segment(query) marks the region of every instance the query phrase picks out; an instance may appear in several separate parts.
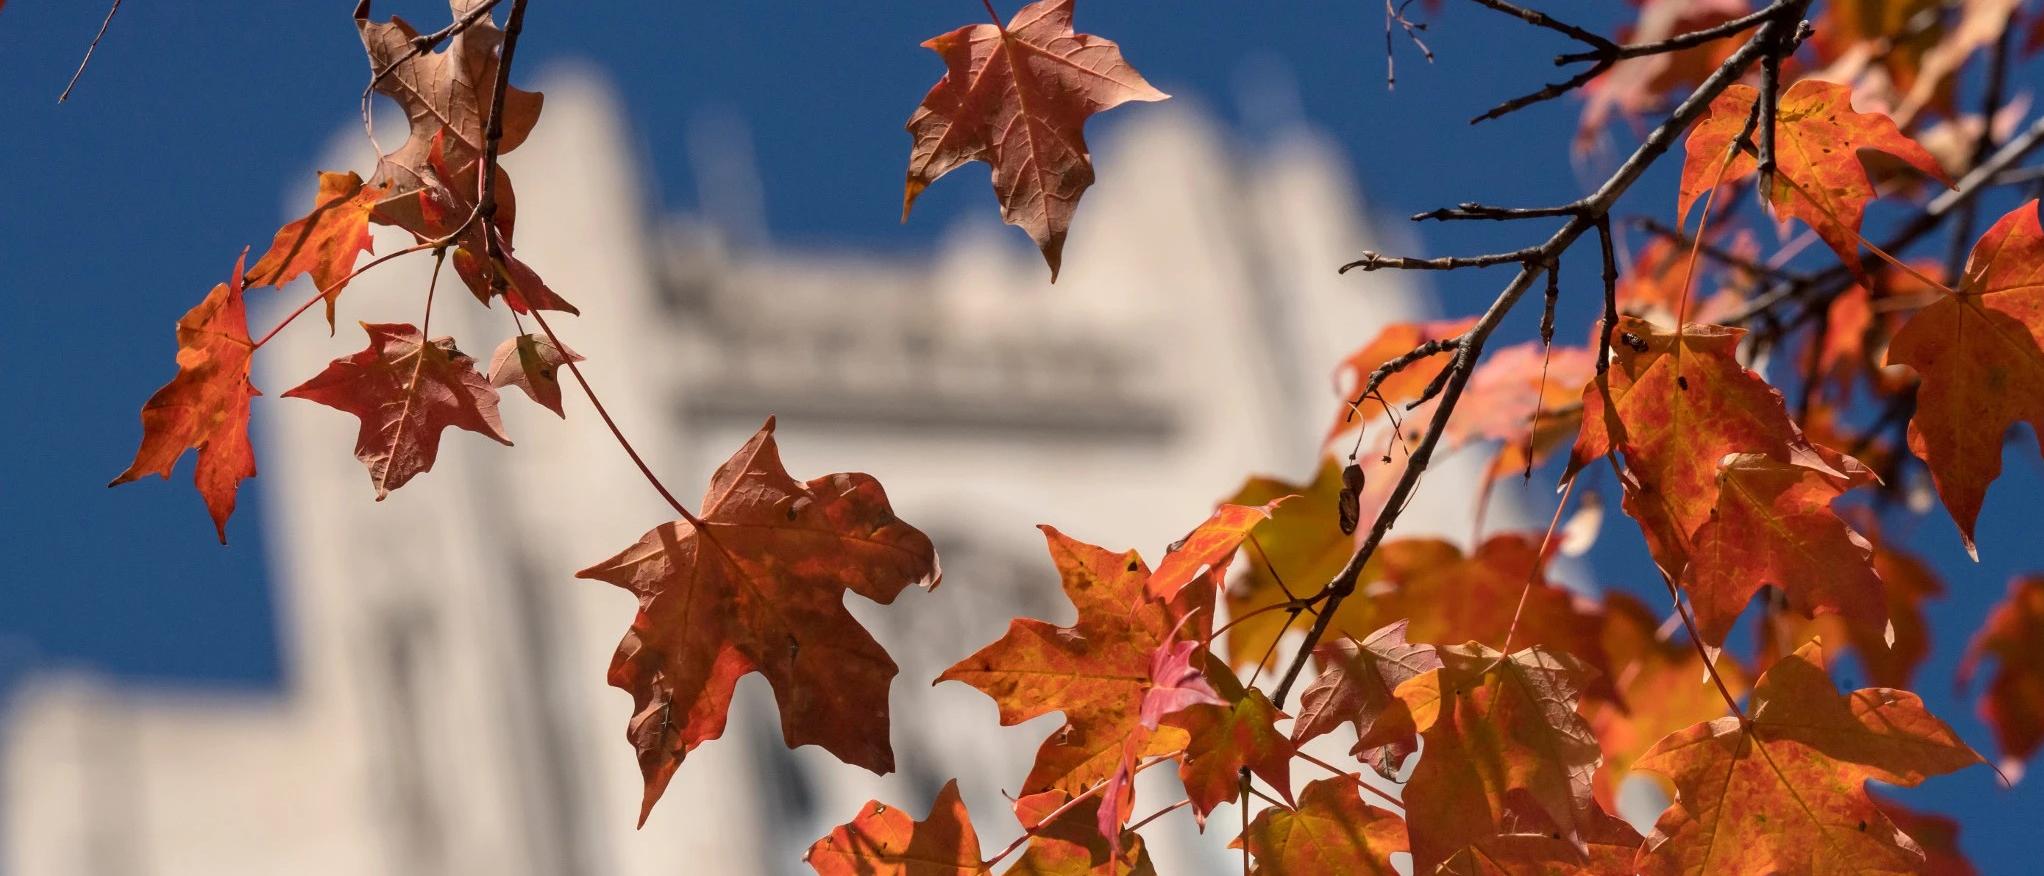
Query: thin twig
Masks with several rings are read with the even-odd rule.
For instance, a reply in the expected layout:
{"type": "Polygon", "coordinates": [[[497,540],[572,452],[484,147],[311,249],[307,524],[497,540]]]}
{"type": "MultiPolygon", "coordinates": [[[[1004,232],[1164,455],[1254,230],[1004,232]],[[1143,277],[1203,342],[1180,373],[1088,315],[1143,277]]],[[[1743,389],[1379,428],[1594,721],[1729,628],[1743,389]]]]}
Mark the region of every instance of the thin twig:
{"type": "MultiPolygon", "coordinates": [[[[1769,19],[1755,36],[1738,49],[1661,123],[1598,189],[1578,202],[1584,208],[1544,243],[1525,251],[1518,273],[1468,331],[1450,363],[1438,404],[1423,438],[1413,452],[1385,504],[1388,511],[1379,515],[1362,543],[1339,572],[1324,586],[1329,596],[1271,699],[1280,708],[1303,670],[1312,649],[1326,633],[1343,600],[1355,591],[1361,571],[1400,517],[1440,443],[1486,341],[1529,288],[1568,247],[1591,228],[1603,228],[1609,210],[1654,162],[1672,147],[1678,135],[1705,112],[1709,103],[1745,73],[1783,31],[1799,21],[1810,0],[1794,0],[1769,19]]],[[[1489,6],[1503,0],[1474,0],[1489,6]]]]}
{"type": "Polygon", "coordinates": [[[1737,34],[1760,24],[1788,5],[1789,0],[1778,0],[1774,4],[1745,16],[1713,26],[1648,43],[1622,45],[1606,51],[1589,51],[1559,55],[1554,62],[1556,66],[1585,61],[1594,61],[1606,58],[1622,60],[1678,51],[1737,34]]]}
{"type": "Polygon", "coordinates": [[[113,0],[112,4],[79,64],[57,100],[60,105],[66,101],[79,81],[93,57],[97,47],[107,32],[111,23],[121,6],[123,0],[113,0]]]}
{"type": "Polygon", "coordinates": [[[1522,263],[1537,254],[1537,247],[1508,252],[1469,256],[1449,256],[1428,259],[1385,255],[1367,250],[1357,259],[1341,266],[1338,272],[1344,274],[1355,268],[1367,272],[1383,269],[1406,270],[1448,270],[1522,263]]]}
{"type": "MultiPolygon", "coordinates": [[[[2005,99],[2007,71],[2013,44],[2017,6],[2011,5],[2001,33],[1990,55],[1980,115],[1982,125],[1969,158],[1969,166],[1977,166],[1994,152],[1994,120],[2005,99]]],[[[1947,278],[1960,276],[1972,246],[1973,233],[1978,217],[1978,201],[1968,205],[1955,217],[1945,264],[1947,278]]]]}
{"type": "Polygon", "coordinates": [[[1445,207],[1411,215],[1411,221],[1488,220],[1504,221],[1567,216],[1580,212],[1580,208],[1573,204],[1550,207],[1518,208],[1497,207],[1471,202],[1465,202],[1452,207],[1445,207]]]}
{"type": "MultiPolygon", "coordinates": [[[[1807,279],[1807,275],[1749,258],[1707,241],[1700,241],[1686,232],[1671,227],[1651,217],[1637,217],[1631,224],[1653,235],[1665,238],[1683,247],[1694,247],[1703,255],[1721,263],[1746,272],[1788,281],[1807,279]]],[[[1716,221],[1722,221],[1725,215],[1721,212],[1716,221]]]]}

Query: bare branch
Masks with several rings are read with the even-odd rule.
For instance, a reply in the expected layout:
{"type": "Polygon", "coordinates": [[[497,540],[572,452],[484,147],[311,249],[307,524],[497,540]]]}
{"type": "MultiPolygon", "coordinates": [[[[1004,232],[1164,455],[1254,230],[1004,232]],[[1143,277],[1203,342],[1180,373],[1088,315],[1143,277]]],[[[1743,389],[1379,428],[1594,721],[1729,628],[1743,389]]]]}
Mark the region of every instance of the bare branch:
{"type": "Polygon", "coordinates": [[[122,0],[113,0],[112,4],[79,64],[57,100],[59,104],[65,103],[90,63],[98,45],[106,34],[111,23],[121,6],[122,0]]]}
{"type": "MultiPolygon", "coordinates": [[[[1582,209],[1544,243],[1517,254],[1521,269],[1463,337],[1444,376],[1438,404],[1418,445],[1411,451],[1407,463],[1362,544],[1324,588],[1327,599],[1271,698],[1280,708],[1297,681],[1315,645],[1323,638],[1342,601],[1355,591],[1362,569],[1400,518],[1439,445],[1487,340],[1535,281],[1583,234],[1596,227],[1608,241],[1608,212],[1624,192],[1672,145],[1676,137],[1707,110],[1708,104],[1733,83],[1800,19],[1810,0],[1796,0],[1784,6],[1675,109],[1669,118],[1656,127],[1603,185],[1578,203],[1582,209]]],[[[1474,0],[1494,8],[1513,8],[1499,0],[1474,0]]]]}

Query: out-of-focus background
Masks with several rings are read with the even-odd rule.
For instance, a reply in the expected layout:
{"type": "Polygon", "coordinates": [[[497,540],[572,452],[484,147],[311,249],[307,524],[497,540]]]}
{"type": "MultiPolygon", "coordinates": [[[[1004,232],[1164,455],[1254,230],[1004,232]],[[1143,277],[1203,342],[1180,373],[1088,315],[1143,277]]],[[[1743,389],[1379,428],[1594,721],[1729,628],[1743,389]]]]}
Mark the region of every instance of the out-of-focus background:
{"type": "MultiPolygon", "coordinates": [[[[1102,182],[1085,198],[1056,287],[1022,233],[1001,225],[980,169],[966,169],[929,190],[908,225],[897,223],[907,115],[943,67],[918,41],[982,17],[978,3],[531,4],[517,80],[548,95],[536,135],[506,161],[519,185],[521,254],[587,314],[558,327],[653,465],[686,496],[771,413],[795,476],[859,469],[880,477],[900,514],[937,540],[946,584],[888,606],[853,606],[904,667],[892,700],[900,772],[884,779],[781,744],[768,688],[742,682],[728,735],[693,754],[644,830],[633,832],[639,776],[622,734],[630,700],[602,679],[633,606],[626,593],[571,576],[668,516],[572,389],[565,424],[516,398],[504,404],[514,449],[450,432],[435,469],[378,505],[350,451],[355,421],[316,404],[257,401],[258,476],[220,549],[187,478],[105,491],[140,435],[135,410],[172,371],[173,320],[308,199],[315,168],[370,167],[352,112],[366,73],[345,3],[127,3],[69,105],[53,103],[105,9],[19,0],[0,15],[1,151],[11,198],[0,214],[0,271],[12,317],[13,413],[0,433],[0,529],[10,558],[0,586],[0,869],[21,876],[313,873],[469,874],[799,873],[805,846],[874,795],[920,814],[943,781],[958,776],[991,844],[1013,836],[1000,794],[1058,718],[1005,729],[976,690],[924,682],[1022,616],[1070,619],[1034,523],[1155,557],[1252,472],[1307,477],[1333,400],[1330,366],[1387,322],[1479,308],[1500,276],[1334,275],[1363,248],[1428,254],[1495,249],[1534,229],[1409,225],[1404,214],[1462,200],[1538,205],[1572,199],[1616,157],[1570,154],[1581,103],[1566,101],[1474,128],[1465,119],[1549,76],[1559,44],[1492,13],[1456,4],[1431,17],[1432,66],[1399,40],[1398,89],[1386,91],[1381,8],[1319,1],[1278,10],[1224,2],[1081,3],[1079,29],[1109,36],[1174,101],[1110,112],[1088,127],[1102,182]]],[[[1930,608],[1937,652],[1918,677],[1930,706],[1985,752],[1993,743],[1950,678],[1962,645],[2013,574],[2044,568],[2025,514],[2040,485],[2035,456],[2016,449],[1982,519],[1982,563],[1968,563],[1944,514],[1890,517],[1884,529],[1932,559],[1950,591],[1930,608]]],[[[257,384],[272,396],[363,343],[353,320],[412,321],[424,259],[360,279],[343,300],[335,338],[308,319],[258,358],[257,384]]],[[[2014,870],[2044,809],[2035,781],[2004,790],[1978,769],[1893,796],[1961,819],[1961,843],[1987,873],[2014,870]]],[[[1574,582],[1656,596],[1660,588],[1629,521],[1614,520],[1574,582]]],[[[1152,829],[1164,872],[1230,872],[1221,827],[1203,838],[1177,816],[1152,829]]],[[[1430,480],[1413,529],[1467,537],[1472,459],[1430,480]]],[[[513,332],[507,317],[453,297],[434,323],[477,354],[513,332]]],[[[1508,486],[1491,528],[1547,519],[1550,474],[1508,486]]],[[[1589,325],[1594,265],[1567,265],[1564,326],[1589,325]]],[[[1626,206],[1664,219],[1673,210],[1672,168],[1657,169],[1626,206]]],[[[265,327],[301,298],[298,290],[252,293],[252,324],[265,327]]],[[[446,9],[421,0],[375,6],[432,28],[446,9]]],[[[1531,312],[1514,319],[1508,341],[1531,336],[1531,312]]],[[[1582,15],[1607,29],[1622,7],[1582,15]]]]}

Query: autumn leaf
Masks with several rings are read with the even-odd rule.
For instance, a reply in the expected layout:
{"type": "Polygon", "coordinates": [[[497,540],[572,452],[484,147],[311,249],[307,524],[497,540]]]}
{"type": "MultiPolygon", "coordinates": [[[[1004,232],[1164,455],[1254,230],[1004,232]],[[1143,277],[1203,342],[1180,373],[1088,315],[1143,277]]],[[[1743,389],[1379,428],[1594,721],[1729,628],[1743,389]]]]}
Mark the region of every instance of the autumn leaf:
{"type": "Polygon", "coordinates": [[[1070,796],[1060,792],[1049,791],[1021,798],[1015,804],[1016,815],[1030,837],[1021,857],[1003,876],[1155,876],[1156,872],[1141,836],[1125,830],[1120,837],[1118,857],[1097,828],[1102,803],[1098,796],[1084,800],[1052,822],[1044,823],[1045,819],[1070,800],[1070,796]]]}
{"type": "MultiPolygon", "coordinates": [[[[1689,242],[1656,236],[1640,249],[1616,285],[1615,296],[1620,312],[1665,323],[1675,323],[1682,314],[1687,299],[1687,322],[1712,322],[1737,310],[1744,301],[1737,280],[1748,279],[1744,272],[1722,270],[1715,260],[1701,252],[1689,242]],[[1718,291],[1705,295],[1710,283],[1721,283],[1718,291]]],[[[1722,236],[1706,233],[1708,242],[1721,245],[1734,255],[1757,259],[1758,249],[1750,234],[1742,232],[1726,241],[1722,236]]]]}
{"type": "Polygon", "coordinates": [[[1885,624],[1876,613],[1823,614],[1807,619],[1786,611],[1770,611],[1773,629],[1760,629],[1757,665],[1763,668],[1811,639],[1848,643],[1875,686],[1910,688],[1915,670],[1930,652],[1929,629],[1922,602],[1942,594],[1944,589],[1939,577],[1922,559],[1884,540],[1870,526],[1872,513],[1854,515],[1858,526],[1864,528],[1873,550],[1872,564],[1884,590],[1885,624]]]}
{"type": "Polygon", "coordinates": [[[1642,874],[1712,873],[1747,874],[1842,872],[1917,873],[1925,864],[1924,852],[1883,814],[1864,790],[1867,779],[1904,787],[1981,761],[1950,728],[1927,712],[1915,694],[1886,688],[1865,688],[1840,697],[1825,671],[1821,645],[1813,642],[1777,663],[1758,679],[1745,720],[1733,715],[1692,726],[1660,741],[1634,767],[1666,776],[1676,786],[1675,803],[1661,816],[1635,863],[1642,874]]]}
{"type": "MultiPolygon", "coordinates": [[[[1598,802],[1609,810],[1617,807],[1617,791],[1639,757],[1666,735],[1726,713],[1725,701],[1705,671],[1703,659],[1690,642],[1661,638],[1660,623],[1640,601],[1620,591],[1604,594],[1604,626],[1600,640],[1611,662],[1621,702],[1592,702],[1585,705],[1584,715],[1597,738],[1604,757],[1593,781],[1598,802]]],[[[1717,673],[1735,697],[1747,688],[1747,676],[1730,657],[1716,660],[1717,673]]]]}
{"type": "MultiPolygon", "coordinates": [[[[1153,734],[1140,726],[1140,708],[1150,685],[1151,654],[1175,638],[1200,639],[1194,626],[1178,626],[1185,613],[1143,597],[1150,572],[1135,551],[1116,553],[1076,540],[1046,525],[1042,528],[1066,594],[1079,612],[1074,627],[1061,627],[1035,619],[1016,619],[1000,639],[947,669],[937,681],[960,681],[981,690],[998,704],[1002,726],[1011,726],[1051,712],[1063,712],[1067,722],[1044,742],[1021,791],[1025,795],[1054,790],[1076,795],[1113,776],[1121,760],[1125,740],[1137,739],[1136,756],[1175,753],[1183,748],[1184,732],[1166,725],[1153,734]]],[[[1200,588],[1187,588],[1187,598],[1200,588]]]]}
{"type": "Polygon", "coordinates": [[[1399,620],[1358,641],[1344,637],[1316,645],[1313,656],[1322,668],[1317,678],[1302,691],[1292,731],[1293,744],[1302,744],[1348,722],[1355,726],[1358,738],[1353,754],[1386,778],[1395,778],[1406,757],[1418,749],[1418,741],[1408,712],[1392,693],[1403,682],[1443,666],[1433,646],[1406,642],[1407,620],[1399,620]]]}
{"type": "Polygon", "coordinates": [[[641,824],[687,753],[722,734],[736,683],[752,671],[765,675],[780,706],[784,741],[791,748],[815,743],[845,762],[885,775],[895,765],[888,737],[888,690],[897,665],[843,605],[845,590],[886,605],[910,585],[933,589],[941,578],[935,551],[926,535],[896,517],[879,482],[866,474],[836,473],[798,484],[781,463],[772,418],[712,476],[696,523],[685,520],[660,525],[623,552],[576,574],[632,591],[640,608],[613,659],[608,680],[635,698],[627,735],[637,751],[646,786],[641,824]]]}
{"type": "Polygon", "coordinates": [[[1208,682],[1205,673],[1193,666],[1194,654],[1201,649],[1201,643],[1193,640],[1177,640],[1164,643],[1152,652],[1149,672],[1150,686],[1144,693],[1139,712],[1140,723],[1146,729],[1155,730],[1162,719],[1197,705],[1227,705],[1208,682]]]}
{"type": "Polygon", "coordinates": [[[1483,440],[1500,443],[1489,474],[1493,477],[1524,470],[1545,460],[1580,430],[1580,388],[1595,375],[1595,354],[1587,347],[1545,345],[1535,340],[1497,350],[1486,357],[1473,373],[1455,417],[1449,421],[1446,437],[1452,447],[1483,440]]]}
{"type": "MultiPolygon", "coordinates": [[[[1716,71],[1737,48],[1736,40],[1711,40],[1686,49],[1623,60],[1585,85],[1585,107],[1576,141],[1578,153],[1586,150],[1597,138],[1614,112],[1632,121],[1665,105],[1669,94],[1694,87],[1716,71]]],[[[1639,21],[1618,32],[1622,43],[1652,42],[1719,25],[1743,15],[1751,9],[1747,0],[1687,0],[1639,3],[1639,21]]]]}
{"type": "Polygon", "coordinates": [[[1910,319],[1893,338],[1886,361],[1911,366],[1922,378],[1908,432],[1910,450],[1923,460],[1968,549],[1974,551],[1974,532],[1988,486],[2000,475],[2003,439],[2015,422],[2024,421],[2044,435],[2044,281],[2044,228],[2040,228],[2037,201],[2031,200],[2002,217],[1974,246],[1961,283],[1953,294],[1943,295],[1910,319]]]}
{"type": "Polygon", "coordinates": [[[1819,60],[1826,64],[1837,62],[1858,49],[1872,50],[1872,62],[1883,69],[1896,91],[1908,92],[1915,83],[1925,54],[1940,42],[1946,33],[1938,0],[1832,0],[1826,4],[1813,32],[1813,43],[1819,60]]]}
{"type": "Polygon", "coordinates": [[[317,402],[361,418],[355,454],[367,467],[379,501],[434,465],[443,428],[460,427],[509,446],[497,408],[498,392],[473,368],[474,360],[457,349],[451,337],[424,340],[417,328],[407,324],[361,324],[371,340],[367,349],[333,361],[323,372],[282,395],[317,402]]]}
{"type": "Polygon", "coordinates": [[[1528,845],[1544,849],[1534,856],[1588,862],[1587,837],[1624,832],[1594,801],[1591,779],[1602,756],[1595,737],[1576,711],[1578,693],[1590,670],[1570,656],[1536,648],[1505,655],[1473,642],[1436,649],[1444,666],[1402,683],[1395,693],[1409,711],[1426,745],[1404,792],[1415,873],[1429,873],[1465,849],[1491,850],[1511,858],[1528,855],[1528,845]]]}
{"type": "Polygon", "coordinates": [[[281,287],[302,274],[311,274],[316,287],[324,295],[329,326],[334,326],[335,305],[360,253],[373,251],[368,225],[371,213],[389,190],[388,184],[368,187],[357,173],[322,173],[313,210],[302,218],[284,226],[277,233],[269,249],[248,272],[254,284],[281,287]]]}
{"type": "Polygon", "coordinates": [[[1778,461],[1756,453],[1730,454],[1720,464],[1719,497],[1709,520],[1693,533],[1692,560],[1681,580],[1692,604],[1699,635],[1707,644],[1720,645],[1759,587],[1773,585],[1785,596],[1787,609],[1807,617],[1819,613],[1842,615],[1852,626],[1881,628],[1886,624],[1884,588],[1873,567],[1871,545],[1833,512],[1832,502],[1850,488],[1875,480],[1857,460],[1819,447],[1825,468],[1778,461]]]}
{"type": "MultiPolygon", "coordinates": [[[[1342,466],[1332,457],[1323,459],[1313,482],[1303,485],[1268,476],[1251,477],[1227,502],[1239,506],[1259,506],[1286,496],[1297,495],[1272,512],[1271,519],[1260,527],[1244,572],[1228,585],[1225,599],[1231,621],[1224,649],[1229,666],[1240,669],[1256,663],[1294,618],[1285,610],[1272,608],[1297,595],[1307,595],[1334,577],[1354,551],[1355,537],[1343,533],[1337,522],[1342,466]]],[[[1360,600],[1347,600],[1342,608],[1345,615],[1357,612],[1348,606],[1360,600]]],[[[1373,625],[1352,632],[1360,636],[1377,627],[1373,625]]]]}
{"type": "Polygon", "coordinates": [[[1087,117],[1130,101],[1160,101],[1167,98],[1127,64],[1115,42],[1072,30],[1073,0],[1040,0],[1020,9],[1008,25],[982,24],[963,27],[922,43],[944,59],[947,70],[906,123],[913,140],[903,203],[904,221],[918,195],[931,183],[972,160],[991,165],[993,182],[1005,222],[1025,229],[1037,243],[1056,281],[1065,239],[1080,196],[1095,178],[1082,130],[1087,117]]]}
{"type": "Polygon", "coordinates": [[[451,260],[464,284],[479,301],[487,305],[500,294],[516,314],[538,309],[578,314],[579,310],[556,294],[532,268],[517,257],[510,242],[515,226],[516,198],[507,176],[499,169],[495,191],[498,207],[494,221],[484,221],[477,211],[480,159],[452,172],[441,148],[445,140],[436,140],[428,160],[434,172],[425,186],[408,195],[381,203],[376,217],[410,231],[421,242],[451,239],[456,241],[451,260]],[[489,256],[490,236],[495,235],[498,260],[493,274],[489,256]]]}
{"type": "Polygon", "coordinates": [[[901,810],[870,800],[853,821],[839,826],[810,846],[803,859],[821,876],[974,876],[991,873],[980,857],[979,841],[954,779],[946,783],[933,803],[929,818],[916,822],[901,810]]]}
{"type": "MultiPolygon", "coordinates": [[[[357,26],[367,55],[376,90],[396,101],[410,120],[409,137],[397,150],[381,157],[378,178],[404,192],[424,186],[433,173],[428,158],[437,140],[444,140],[448,165],[460,167],[484,155],[487,123],[498,72],[498,53],[505,36],[487,13],[452,37],[444,51],[417,51],[419,32],[400,17],[383,24],[357,17],[357,26]]],[[[506,86],[500,153],[512,152],[528,137],[542,109],[543,95],[506,86]]],[[[482,0],[449,0],[454,19],[459,20],[477,7],[482,0]]]]}
{"type": "Polygon", "coordinates": [[[1283,496],[1262,505],[1251,506],[1223,504],[1204,522],[1184,538],[1170,546],[1145,588],[1152,598],[1169,601],[1194,578],[1211,570],[1216,580],[1222,579],[1236,552],[1258,524],[1270,518],[1272,512],[1291,496],[1283,496]]]}
{"type": "Polygon", "coordinates": [[[1291,797],[1289,767],[1296,750],[1290,738],[1275,728],[1275,722],[1285,717],[1260,690],[1245,687],[1217,662],[1211,675],[1222,702],[1209,705],[1196,705],[1165,718],[1165,723],[1185,730],[1189,738],[1181,758],[1179,774],[1196,817],[1202,823],[1215,807],[1237,797],[1240,770],[1248,768],[1288,801],[1291,797]]]}
{"type": "Polygon", "coordinates": [[[493,355],[489,371],[489,383],[495,387],[516,386],[535,402],[564,418],[559,371],[569,361],[584,361],[584,357],[563,346],[557,346],[551,338],[544,335],[522,334],[502,342],[493,355]]]}
{"type": "Polygon", "coordinates": [[[1349,406],[1366,387],[1370,374],[1427,343],[1446,341],[1459,337],[1475,324],[1475,318],[1442,321],[1395,323],[1385,327],[1370,341],[1348,355],[1337,366],[1334,373],[1335,388],[1342,400],[1325,440],[1329,443],[1366,423],[1384,407],[1398,408],[1421,397],[1426,387],[1447,367],[1452,354],[1440,354],[1422,359],[1386,376],[1375,391],[1382,401],[1367,399],[1357,409],[1349,406]]]}
{"type": "MultiPolygon", "coordinates": [[[[1859,235],[1865,206],[1876,194],[1859,157],[1859,150],[1879,150],[1900,159],[1929,177],[1949,185],[1950,180],[1928,151],[1902,133],[1888,115],[1852,111],[1849,85],[1801,78],[1779,97],[1775,130],[1776,177],[1766,197],[1781,216],[1800,219],[1817,233],[1856,274],[1861,270],[1859,235]]],[[[1733,155],[1734,143],[1752,113],[1758,94],[1751,86],[1733,84],[1712,102],[1709,115],[1687,137],[1677,214],[1685,217],[1696,199],[1716,185],[1731,184],[1757,172],[1756,156],[1743,150],[1733,155]]]]}
{"type": "Polygon", "coordinates": [[[1873,801],[1883,814],[1922,848],[1926,855],[1926,863],[1920,872],[1926,876],[1974,876],[1977,872],[1960,850],[1958,840],[1959,824],[1947,817],[1912,810],[1885,796],[1869,794],[1873,801]]]}
{"type": "Polygon", "coordinates": [[[1981,717],[1993,730],[2003,755],[2002,771],[2012,778],[2021,774],[2021,764],[2044,745],[2044,577],[2033,576],[2012,581],[2005,599],[1996,605],[1969,645],[1959,671],[1961,685],[1969,685],[1983,657],[1994,657],[1997,669],[1977,707],[1981,717]]]}
{"type": "Polygon", "coordinates": [[[1471,846],[1454,854],[1435,871],[1435,876],[1634,876],[1633,863],[1642,841],[1638,833],[1623,821],[1608,816],[1595,824],[1592,832],[1584,836],[1584,847],[1580,855],[1562,854],[1563,847],[1551,836],[1535,834],[1517,834],[1500,837],[1481,847],[1471,846]]]}
{"type": "Polygon", "coordinates": [[[1388,859],[1391,854],[1408,850],[1405,824],[1394,814],[1363,802],[1357,777],[1340,777],[1313,781],[1301,793],[1295,810],[1272,806],[1261,811],[1230,848],[1246,848],[1256,864],[1253,872],[1262,876],[1311,876],[1315,874],[1368,874],[1390,876],[1399,872],[1388,859]]]}
{"type": "Polygon", "coordinates": [[[1509,633],[1514,646],[1537,646],[1574,655],[1594,671],[1582,680],[1590,696],[1607,699],[1615,696],[1598,635],[1602,622],[1587,601],[1545,580],[1540,538],[1532,533],[1501,533],[1491,536],[1466,556],[1451,544],[1431,539],[1410,539],[1387,542],[1379,547],[1378,572],[1391,586],[1370,595],[1383,616],[1410,618],[1405,635],[1412,641],[1447,645],[1470,641],[1503,643],[1509,633]]]}
{"type": "Polygon", "coordinates": [[[221,543],[226,544],[225,526],[234,509],[239,482],[257,474],[249,433],[250,399],[260,394],[248,378],[254,347],[248,331],[243,294],[243,260],[238,260],[229,281],[215,286],[203,300],[177,321],[179,374],[150,397],[142,409],[143,438],[132,464],[108,485],[117,486],[153,473],[167,479],[185,450],[196,450],[194,480],[213,520],[221,543]]]}
{"type": "Polygon", "coordinates": [[[1808,460],[1815,454],[1787,413],[1780,392],[1736,360],[1736,351],[1745,331],[1713,325],[1687,325],[1677,332],[1627,315],[1612,331],[1613,358],[1608,374],[1585,387],[1583,427],[1569,464],[1570,477],[1614,449],[1625,458],[1624,509],[1640,524],[1657,564],[1670,579],[1679,580],[1690,559],[1690,535],[1710,519],[1718,494],[1718,463],[1729,453],[1759,453],[1777,461],[1808,460]]]}

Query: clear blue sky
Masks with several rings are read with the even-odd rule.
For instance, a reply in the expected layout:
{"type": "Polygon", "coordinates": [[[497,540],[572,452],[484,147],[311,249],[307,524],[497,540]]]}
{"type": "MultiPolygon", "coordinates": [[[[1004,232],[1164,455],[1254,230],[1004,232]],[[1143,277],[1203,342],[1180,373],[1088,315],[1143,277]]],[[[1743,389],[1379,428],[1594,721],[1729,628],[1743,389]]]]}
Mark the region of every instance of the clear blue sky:
{"type": "MultiPolygon", "coordinates": [[[[279,659],[263,566],[258,490],[245,488],[228,549],[217,546],[188,474],[109,491],[104,485],[135,451],[139,404],[173,372],[173,325],[247,245],[261,245],[280,221],[280,191],[305,184],[314,158],[352,114],[366,68],[343,1],[129,2],[68,106],[53,103],[104,11],[101,3],[16,0],[0,16],[0,159],[9,187],[0,215],[0,277],[10,312],[11,412],[0,431],[0,534],[10,556],[0,594],[0,688],[28,663],[83,663],[130,678],[273,686],[279,659]]],[[[694,207],[685,132],[706,113],[735,114],[753,128],[772,235],[796,242],[902,250],[924,249],[955,215],[995,209],[982,173],[964,171],[925,194],[913,224],[897,224],[907,114],[942,69],[920,40],[984,16],[974,0],[868,4],[756,0],[731,4],[569,3],[533,2],[518,60],[525,71],[568,59],[595,63],[618,83],[657,175],[661,203],[672,212],[694,207]]],[[[1563,102],[1471,129],[1466,118],[1553,71],[1547,59],[1570,45],[1468,4],[1450,3],[1427,36],[1441,60],[1427,67],[1400,40],[1400,87],[1385,91],[1381,7],[1365,0],[1256,4],[1229,0],[1098,0],[1080,4],[1080,28],[1112,37],[1158,87],[1217,112],[1250,144],[1268,114],[1242,110],[1236,98],[1248,70],[1290,69],[1305,118],[1337,138],[1383,219],[1472,198],[1507,204],[1559,204],[1585,189],[1567,151],[1579,104],[1563,102]]],[[[1887,523],[1944,572],[1950,595],[1931,606],[1937,651],[1917,683],[1932,708],[1990,756],[1992,739],[1950,683],[1961,645],[2014,574],[2044,568],[2034,531],[2041,473],[2027,432],[2012,447],[1981,524],[1982,563],[1968,563],[1944,514],[1887,523]]],[[[1965,846],[1986,872],[2008,872],[2034,857],[2034,825],[2044,824],[2044,776],[2005,792],[1981,768],[1895,796],[1961,818],[1965,846]]],[[[1596,555],[1601,579],[1659,603],[1659,591],[1630,522],[1613,522],[1596,555]]],[[[1544,230],[1477,225],[1419,229],[1430,254],[1517,247],[1544,230]]],[[[1501,274],[1432,277],[1447,312],[1471,312],[1494,295],[1501,274]]],[[[1673,176],[1663,167],[1638,185],[1624,212],[1669,215],[1673,176]]],[[[1593,312],[1592,258],[1568,264],[1570,325],[1586,325],[1593,312]]],[[[431,27],[445,20],[444,5],[416,0],[375,6],[431,27]]],[[[2044,82],[2035,61],[2019,69],[2016,82],[2044,82]]],[[[1531,312],[1511,324],[1513,339],[1531,335],[1531,312]]]]}

